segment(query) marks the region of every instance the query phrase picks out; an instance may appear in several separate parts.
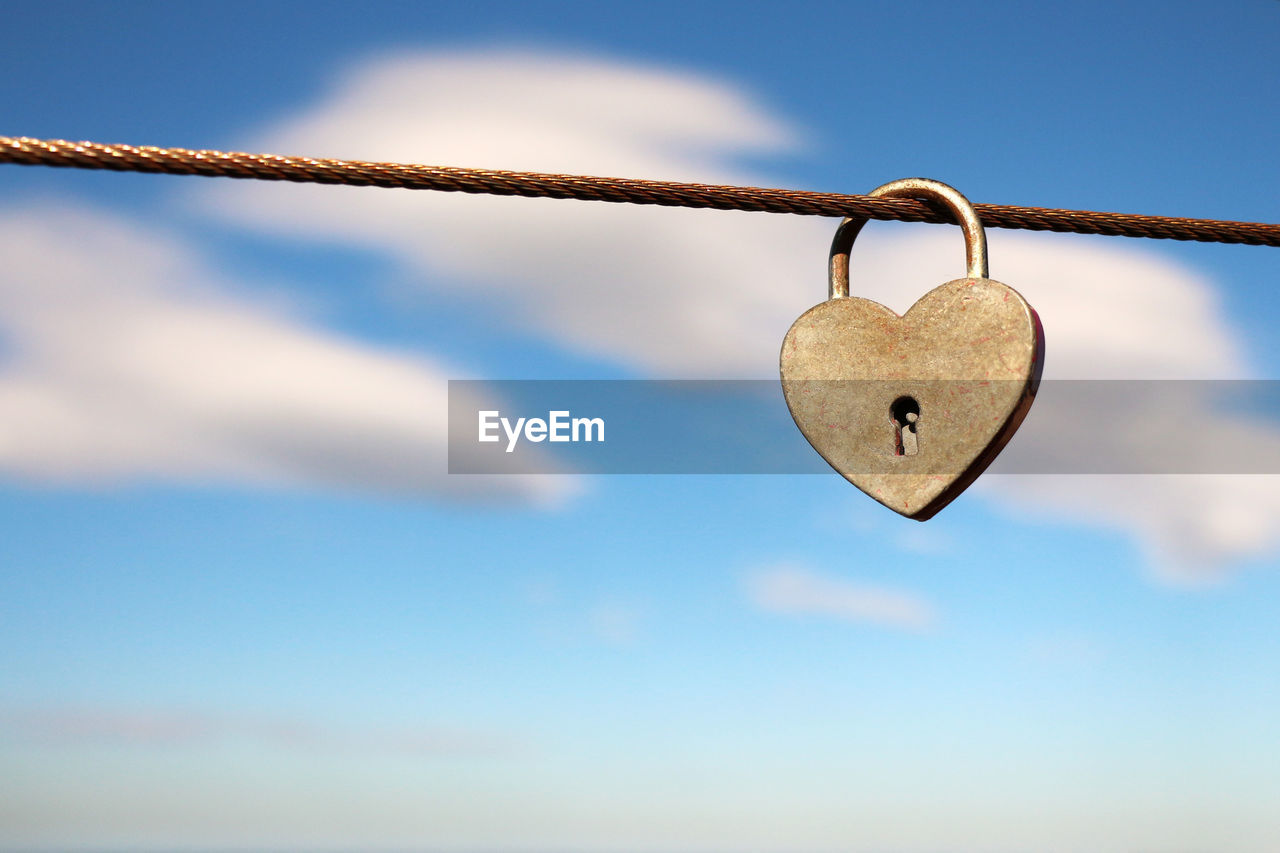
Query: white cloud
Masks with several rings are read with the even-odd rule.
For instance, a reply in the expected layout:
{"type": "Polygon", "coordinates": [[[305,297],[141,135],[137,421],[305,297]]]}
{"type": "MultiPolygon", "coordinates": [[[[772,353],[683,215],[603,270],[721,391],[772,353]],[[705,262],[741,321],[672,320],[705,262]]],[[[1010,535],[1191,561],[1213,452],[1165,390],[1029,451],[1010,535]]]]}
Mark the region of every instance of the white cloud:
{"type": "Polygon", "coordinates": [[[933,607],[921,599],[906,592],[861,584],[838,578],[818,575],[798,566],[782,565],[755,573],[748,580],[747,587],[750,598],[759,608],[771,612],[789,615],[818,615],[852,622],[867,623],[914,631],[926,630],[935,624],[936,618],[933,607]]]}
{"type": "MultiPolygon", "coordinates": [[[[495,323],[547,334],[566,347],[662,376],[768,376],[776,369],[777,343],[796,314],[821,295],[825,223],[756,215],[553,200],[235,182],[200,187],[201,204],[258,230],[352,243],[389,251],[423,276],[424,286],[470,290],[495,323]]],[[[356,158],[681,179],[734,183],[754,177],[730,168],[731,154],[745,150],[772,151],[788,143],[794,134],[730,87],[674,72],[556,56],[476,53],[384,59],[353,71],[332,96],[303,113],[238,143],[247,148],[356,158]]]]}
{"type": "Polygon", "coordinates": [[[1280,486],[1275,475],[1073,475],[1047,476],[996,475],[983,478],[976,487],[998,501],[1014,516],[1073,520],[1136,536],[1155,578],[1184,587],[1222,581],[1236,563],[1270,552],[1280,543],[1280,486]]]}
{"type": "Polygon", "coordinates": [[[234,288],[208,269],[195,251],[174,236],[88,208],[47,204],[0,212],[0,342],[0,472],[37,480],[96,482],[162,478],[350,488],[401,493],[553,500],[575,487],[571,481],[552,477],[448,477],[446,473],[446,371],[420,358],[367,346],[309,326],[275,306],[234,295],[234,288]]]}
{"type": "MultiPolygon", "coordinates": [[[[776,374],[777,346],[794,317],[825,296],[825,254],[833,222],[793,217],[398,191],[222,182],[200,188],[200,205],[257,230],[382,249],[419,274],[424,287],[468,291],[497,326],[521,327],[570,349],[654,376],[768,377],[776,374]]],[[[798,134],[734,87],[688,73],[543,53],[480,52],[403,55],[356,67],[316,104],[242,141],[243,147],[292,153],[491,167],[762,184],[777,182],[733,167],[736,153],[777,151],[796,144],[798,134]]],[[[1048,342],[1046,378],[1224,378],[1248,375],[1247,363],[1208,279],[1138,244],[1111,239],[990,231],[992,275],[1022,291],[1040,311],[1048,342]]],[[[1004,506],[1034,508],[1124,530],[1137,537],[1169,573],[1215,573],[1227,562],[1274,546],[1258,529],[1280,529],[1280,488],[1273,477],[1149,488],[1136,478],[1121,478],[1102,491],[1068,478],[988,478],[985,492],[1004,506]],[[1240,517],[1238,493],[1254,498],[1240,517]]],[[[903,310],[925,291],[962,273],[962,243],[954,228],[871,224],[854,249],[854,292],[903,310]]],[[[1032,413],[1023,433],[1053,429],[1032,413]]]]}
{"type": "MultiPolygon", "coordinates": [[[[1023,294],[1040,315],[1046,337],[1045,379],[1229,379],[1247,376],[1245,360],[1210,279],[1161,255],[1148,243],[1083,235],[1055,235],[988,229],[990,275],[1023,294]]],[[[869,297],[902,312],[929,289],[964,274],[964,246],[958,231],[950,226],[930,226],[870,222],[856,243],[851,258],[852,295],[869,297]]]]}
{"type": "Polygon", "coordinates": [[[722,172],[725,151],[761,151],[796,144],[799,134],[732,85],[655,66],[630,65],[606,59],[537,52],[499,51],[388,54],[349,70],[319,104],[302,110],[262,136],[301,154],[524,170],[555,171],[696,180],[722,172]]]}

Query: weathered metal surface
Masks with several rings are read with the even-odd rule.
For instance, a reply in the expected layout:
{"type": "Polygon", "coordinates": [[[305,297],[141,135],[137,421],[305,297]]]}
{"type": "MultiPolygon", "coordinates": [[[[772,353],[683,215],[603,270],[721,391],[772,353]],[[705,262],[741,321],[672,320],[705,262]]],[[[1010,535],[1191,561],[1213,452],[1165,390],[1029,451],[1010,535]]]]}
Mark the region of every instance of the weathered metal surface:
{"type": "Polygon", "coordinates": [[[880,187],[871,195],[909,195],[944,201],[966,225],[969,277],[949,282],[923,296],[903,317],[876,302],[847,296],[847,254],[862,222],[845,220],[832,246],[831,298],[804,313],[788,331],[779,357],[784,394],[795,421],[809,442],[839,473],[875,500],[908,517],[925,521],[956,497],[986,468],[1013,435],[1033,401],[1043,362],[1043,332],[1035,312],[1013,288],[986,278],[985,239],[976,216],[960,194],[936,182],[912,179],[880,187]]]}

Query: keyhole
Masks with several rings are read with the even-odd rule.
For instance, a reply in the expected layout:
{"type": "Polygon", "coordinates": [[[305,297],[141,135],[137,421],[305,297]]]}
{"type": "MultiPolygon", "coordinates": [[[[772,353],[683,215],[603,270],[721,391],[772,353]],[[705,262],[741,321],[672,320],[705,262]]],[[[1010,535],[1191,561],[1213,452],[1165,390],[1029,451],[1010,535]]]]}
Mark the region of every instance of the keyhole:
{"type": "Polygon", "coordinates": [[[890,407],[890,413],[895,429],[895,456],[915,456],[918,452],[918,443],[917,426],[920,411],[918,402],[911,396],[901,396],[894,400],[890,407]]]}

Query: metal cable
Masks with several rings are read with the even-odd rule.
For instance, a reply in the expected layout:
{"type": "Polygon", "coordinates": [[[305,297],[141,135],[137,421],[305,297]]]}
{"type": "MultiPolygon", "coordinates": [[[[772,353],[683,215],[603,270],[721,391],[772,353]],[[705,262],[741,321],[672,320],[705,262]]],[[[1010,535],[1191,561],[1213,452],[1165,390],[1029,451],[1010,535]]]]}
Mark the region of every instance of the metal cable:
{"type": "MultiPolygon", "coordinates": [[[[418,165],[156,147],[0,136],[0,162],[58,167],[181,174],[263,180],[388,187],[516,196],[563,198],[637,204],[827,216],[862,216],[876,219],[952,223],[950,214],[914,200],[804,191],[418,165]]],[[[1280,246],[1280,225],[1270,224],[974,203],[983,224],[989,227],[1238,244],[1280,246]]]]}

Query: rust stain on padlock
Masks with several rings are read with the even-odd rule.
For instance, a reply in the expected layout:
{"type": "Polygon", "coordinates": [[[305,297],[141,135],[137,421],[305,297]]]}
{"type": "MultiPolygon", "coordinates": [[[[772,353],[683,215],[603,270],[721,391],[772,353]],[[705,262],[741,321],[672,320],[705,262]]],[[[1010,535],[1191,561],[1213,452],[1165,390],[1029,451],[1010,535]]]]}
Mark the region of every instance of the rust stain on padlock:
{"type": "Polygon", "coordinates": [[[930,518],[965,489],[990,464],[1022,422],[1033,401],[1043,364],[1044,338],[1038,315],[1014,289],[987,278],[984,232],[968,201],[951,187],[919,178],[881,186],[872,195],[923,197],[950,205],[965,228],[969,276],[946,283],[925,295],[903,317],[873,301],[848,296],[848,253],[864,220],[845,220],[836,234],[829,265],[831,298],[806,312],[793,325],[783,343],[780,362],[784,394],[795,421],[814,448],[846,479],[887,507],[919,521],[930,518]]]}

